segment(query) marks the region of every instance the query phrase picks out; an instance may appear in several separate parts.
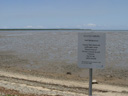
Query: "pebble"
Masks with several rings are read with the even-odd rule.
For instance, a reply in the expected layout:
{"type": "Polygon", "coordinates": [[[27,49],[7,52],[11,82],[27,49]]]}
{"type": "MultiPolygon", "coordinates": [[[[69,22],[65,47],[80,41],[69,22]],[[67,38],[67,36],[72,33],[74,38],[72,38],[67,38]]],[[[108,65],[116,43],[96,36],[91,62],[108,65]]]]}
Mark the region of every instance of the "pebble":
{"type": "Polygon", "coordinates": [[[92,80],[92,84],[98,84],[97,80],[92,80]]]}
{"type": "Polygon", "coordinates": [[[71,75],[71,72],[68,72],[65,74],[70,75],[71,75]]]}

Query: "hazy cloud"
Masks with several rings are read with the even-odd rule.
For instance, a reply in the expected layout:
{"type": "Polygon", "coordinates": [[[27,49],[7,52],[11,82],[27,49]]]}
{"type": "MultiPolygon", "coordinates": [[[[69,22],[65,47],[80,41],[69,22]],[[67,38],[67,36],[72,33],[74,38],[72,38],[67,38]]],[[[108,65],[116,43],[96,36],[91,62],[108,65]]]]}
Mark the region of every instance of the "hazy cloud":
{"type": "Polygon", "coordinates": [[[33,27],[29,25],[24,28],[33,28],[33,27]]]}
{"type": "Polygon", "coordinates": [[[29,25],[24,27],[25,28],[46,28],[43,26],[39,26],[41,25],[37,26],[33,26],[29,25]]]}
{"type": "Polygon", "coordinates": [[[96,24],[90,23],[86,25],[89,27],[96,27],[96,24]]]}

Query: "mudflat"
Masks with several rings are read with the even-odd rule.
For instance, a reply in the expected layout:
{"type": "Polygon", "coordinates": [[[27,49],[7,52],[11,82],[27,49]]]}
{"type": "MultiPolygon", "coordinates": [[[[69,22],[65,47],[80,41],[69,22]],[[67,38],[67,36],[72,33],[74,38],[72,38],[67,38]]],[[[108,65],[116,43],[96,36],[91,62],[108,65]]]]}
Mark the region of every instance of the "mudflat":
{"type": "MultiPolygon", "coordinates": [[[[27,32],[22,31],[16,32],[18,31],[11,31],[3,32],[4,31],[0,32],[0,68],[3,69],[15,71],[23,73],[22,72],[22,71],[29,74],[30,73],[38,75],[45,75],[50,77],[61,78],[59,79],[66,78],[67,80],[67,74],[70,79],[72,79],[69,77],[74,77],[73,79],[77,78],[79,80],[87,79],[88,77],[88,69],[81,69],[77,67],[77,54],[78,32],[61,32],[51,31],[45,32],[41,31],[25,31],[27,32]]],[[[111,32],[105,32],[106,34],[106,64],[104,69],[94,69],[94,78],[98,78],[102,79],[104,81],[108,82],[108,79],[112,79],[110,81],[114,80],[112,78],[117,78],[114,81],[118,79],[121,80],[127,80],[128,76],[128,69],[127,71],[128,65],[128,58],[127,60],[128,54],[128,32],[113,32],[109,31],[111,32]]],[[[123,82],[121,83],[125,83],[127,82],[123,82]]]]}
{"type": "MultiPolygon", "coordinates": [[[[77,67],[77,48],[78,38],[77,36],[78,32],[37,32],[33,31],[29,32],[24,32],[20,31],[22,32],[0,32],[0,69],[2,72],[15,73],[20,74],[20,75],[40,77],[58,80],[65,80],[79,82],[88,82],[88,69],[81,69],[77,67]]],[[[104,69],[94,69],[93,73],[93,79],[95,79],[100,83],[119,86],[123,86],[127,87],[128,85],[128,58],[127,60],[128,54],[128,32],[106,32],[106,65],[104,69]]]]}

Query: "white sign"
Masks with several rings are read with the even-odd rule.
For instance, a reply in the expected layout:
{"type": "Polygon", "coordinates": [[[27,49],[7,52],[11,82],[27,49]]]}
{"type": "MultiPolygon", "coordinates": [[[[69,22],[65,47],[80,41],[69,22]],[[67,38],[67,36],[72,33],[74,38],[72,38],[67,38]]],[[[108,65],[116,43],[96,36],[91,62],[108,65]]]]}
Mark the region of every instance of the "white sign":
{"type": "Polygon", "coordinates": [[[78,33],[78,66],[81,68],[103,68],[105,64],[105,50],[106,38],[105,33],[78,33]]]}

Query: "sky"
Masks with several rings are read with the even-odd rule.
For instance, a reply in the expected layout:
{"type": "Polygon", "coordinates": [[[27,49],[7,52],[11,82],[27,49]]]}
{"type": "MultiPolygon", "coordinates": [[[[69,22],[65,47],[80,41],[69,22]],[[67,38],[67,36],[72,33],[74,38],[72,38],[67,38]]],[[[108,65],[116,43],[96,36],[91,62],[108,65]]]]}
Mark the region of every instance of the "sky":
{"type": "Polygon", "coordinates": [[[92,29],[111,30],[128,30],[128,0],[0,0],[0,29],[5,28],[5,29],[10,28],[39,28],[43,29],[50,28],[73,28],[88,29],[92,29]]]}

